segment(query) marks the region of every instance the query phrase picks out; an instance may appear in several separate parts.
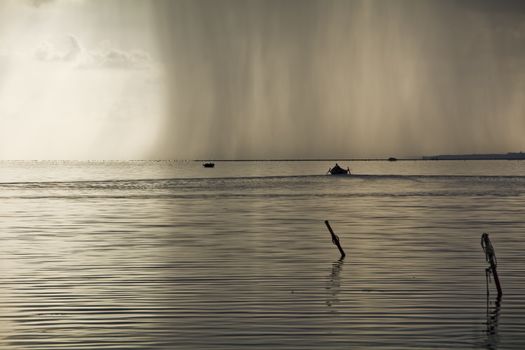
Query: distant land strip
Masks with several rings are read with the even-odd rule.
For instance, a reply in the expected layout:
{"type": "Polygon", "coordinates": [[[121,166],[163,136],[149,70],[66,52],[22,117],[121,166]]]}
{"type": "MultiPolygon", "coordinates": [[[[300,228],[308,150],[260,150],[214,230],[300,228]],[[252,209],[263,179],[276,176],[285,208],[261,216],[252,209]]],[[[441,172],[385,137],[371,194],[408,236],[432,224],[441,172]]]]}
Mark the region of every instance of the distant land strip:
{"type": "Polygon", "coordinates": [[[407,160],[413,161],[416,160],[423,160],[418,157],[408,158],[395,158],[391,159],[387,158],[321,158],[291,159],[284,159],[286,158],[278,159],[210,159],[197,159],[193,161],[200,162],[210,161],[231,162],[274,162],[278,161],[285,162],[301,162],[332,161],[385,161],[400,160],[398,161],[407,160]]]}
{"type": "Polygon", "coordinates": [[[361,158],[313,158],[291,159],[282,158],[270,159],[212,159],[214,158],[206,159],[195,159],[196,162],[214,161],[227,162],[273,162],[277,161],[286,162],[300,162],[333,161],[393,161],[407,161],[430,160],[525,160],[525,152],[510,152],[503,154],[466,154],[444,155],[437,155],[417,157],[409,157],[397,158],[393,157],[361,158]]]}
{"type": "Polygon", "coordinates": [[[425,160],[525,160],[525,153],[521,152],[511,152],[504,154],[471,154],[449,155],[445,155],[423,156],[422,159],[425,160]]]}

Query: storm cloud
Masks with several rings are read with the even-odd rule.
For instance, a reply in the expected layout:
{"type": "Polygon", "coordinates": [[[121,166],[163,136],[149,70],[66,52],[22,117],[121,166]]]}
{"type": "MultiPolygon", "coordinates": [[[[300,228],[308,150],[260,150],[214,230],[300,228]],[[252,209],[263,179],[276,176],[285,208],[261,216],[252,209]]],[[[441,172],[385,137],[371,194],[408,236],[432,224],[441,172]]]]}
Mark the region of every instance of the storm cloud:
{"type": "Polygon", "coordinates": [[[397,154],[414,156],[427,153],[454,152],[501,152],[525,149],[524,73],[521,62],[525,59],[525,9],[522,2],[514,1],[427,0],[373,1],[293,1],[183,0],[155,2],[158,21],[158,37],[167,65],[170,84],[169,115],[156,152],[168,158],[270,158],[365,157],[397,154]]]}
{"type": "Polygon", "coordinates": [[[112,0],[96,1],[74,0],[7,0],[0,2],[0,107],[1,157],[37,159],[51,157],[85,158],[156,159],[337,158],[429,155],[443,153],[494,153],[525,150],[525,2],[506,0],[156,0],[112,0]],[[54,149],[48,151],[47,133],[53,133],[54,149]],[[118,141],[114,134],[125,135],[126,143],[118,141]],[[76,121],[65,127],[74,115],[76,121]],[[80,146],[72,148],[71,139],[80,146]]]}

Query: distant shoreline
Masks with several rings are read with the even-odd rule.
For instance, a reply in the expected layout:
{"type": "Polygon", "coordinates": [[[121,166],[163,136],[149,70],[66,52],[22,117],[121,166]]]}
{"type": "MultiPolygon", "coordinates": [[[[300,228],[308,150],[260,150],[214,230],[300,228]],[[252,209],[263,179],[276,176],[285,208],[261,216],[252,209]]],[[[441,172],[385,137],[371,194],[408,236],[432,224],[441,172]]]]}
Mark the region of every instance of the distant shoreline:
{"type": "MultiPolygon", "coordinates": [[[[306,162],[329,161],[389,161],[389,158],[332,158],[326,159],[201,159],[203,160],[197,159],[193,161],[198,162],[213,161],[222,162],[275,162],[279,161],[286,162],[306,162]]],[[[412,161],[417,160],[424,160],[420,158],[415,157],[413,158],[396,158],[397,161],[408,160],[412,161]]]]}
{"type": "Polygon", "coordinates": [[[61,160],[55,159],[29,160],[31,159],[1,159],[0,162],[7,162],[22,163],[26,162],[49,163],[65,163],[69,162],[90,163],[119,162],[211,162],[301,162],[344,162],[361,161],[365,162],[372,161],[390,162],[401,161],[425,161],[448,160],[525,160],[525,153],[521,153],[498,154],[444,155],[424,156],[396,158],[395,157],[383,158],[321,158],[299,159],[233,159],[205,158],[207,159],[88,159],[84,160],[66,159],[61,160]]]}
{"type": "Polygon", "coordinates": [[[525,153],[521,152],[511,152],[503,154],[471,154],[449,155],[445,155],[423,156],[421,160],[525,160],[525,153]]]}
{"type": "MultiPolygon", "coordinates": [[[[511,152],[504,154],[469,154],[447,155],[439,155],[414,157],[394,158],[395,161],[417,161],[440,160],[525,160],[525,153],[521,152],[511,152]]],[[[392,161],[387,157],[383,157],[381,158],[326,158],[292,159],[212,159],[214,158],[206,159],[194,159],[195,162],[215,161],[226,162],[275,162],[279,161],[286,162],[298,162],[341,161],[392,161]]]]}

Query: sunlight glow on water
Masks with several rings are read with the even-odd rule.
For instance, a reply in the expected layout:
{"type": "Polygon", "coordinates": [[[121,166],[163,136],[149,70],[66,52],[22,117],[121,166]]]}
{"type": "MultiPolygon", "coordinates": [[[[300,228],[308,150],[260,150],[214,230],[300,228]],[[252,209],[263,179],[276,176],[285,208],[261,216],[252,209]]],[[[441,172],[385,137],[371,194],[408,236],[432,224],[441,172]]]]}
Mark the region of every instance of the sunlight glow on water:
{"type": "Polygon", "coordinates": [[[525,281],[523,250],[525,246],[525,162],[355,162],[350,165],[358,177],[322,177],[327,162],[218,162],[216,169],[204,169],[196,162],[35,163],[31,162],[3,162],[0,177],[0,235],[0,344],[2,349],[159,349],[216,348],[345,349],[359,347],[392,348],[523,348],[525,344],[525,302],[522,297],[525,281]],[[489,232],[497,254],[504,295],[498,307],[494,283],[487,303],[484,270],[486,265],[480,245],[481,232],[489,232]],[[323,221],[329,219],[348,256],[341,262],[323,221]]]}

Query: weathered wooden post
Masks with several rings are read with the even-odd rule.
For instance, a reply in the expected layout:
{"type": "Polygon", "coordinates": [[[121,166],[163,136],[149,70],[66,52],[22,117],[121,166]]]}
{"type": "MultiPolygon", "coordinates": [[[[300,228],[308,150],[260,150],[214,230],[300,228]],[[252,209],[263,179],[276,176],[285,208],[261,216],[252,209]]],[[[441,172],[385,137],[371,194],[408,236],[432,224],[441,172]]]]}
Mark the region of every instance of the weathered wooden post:
{"type": "Polygon", "coordinates": [[[327,227],[330,232],[333,244],[336,245],[339,250],[341,254],[341,259],[343,259],[346,255],[342,247],[341,247],[339,238],[333,231],[328,221],[329,220],[325,220],[325,223],[327,227]]]}
{"type": "MultiPolygon", "coordinates": [[[[487,280],[490,280],[490,274],[494,275],[494,279],[498,292],[498,296],[502,296],[502,290],[499,279],[497,271],[497,261],[494,248],[491,242],[487,233],[483,233],[481,237],[481,245],[485,253],[486,260],[490,265],[486,270],[486,274],[487,280]]],[[[487,292],[488,294],[488,287],[487,292]]]]}

